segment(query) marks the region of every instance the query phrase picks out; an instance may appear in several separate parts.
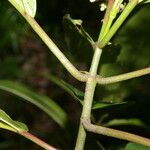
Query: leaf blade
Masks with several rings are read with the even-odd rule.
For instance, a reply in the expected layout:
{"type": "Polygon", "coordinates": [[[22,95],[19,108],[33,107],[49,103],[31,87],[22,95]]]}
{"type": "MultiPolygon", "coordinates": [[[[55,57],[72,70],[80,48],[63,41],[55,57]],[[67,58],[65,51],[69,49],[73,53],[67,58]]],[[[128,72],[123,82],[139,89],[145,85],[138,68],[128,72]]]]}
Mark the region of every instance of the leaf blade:
{"type": "Polygon", "coordinates": [[[11,131],[18,132],[27,132],[28,131],[28,127],[23,123],[16,121],[12,120],[1,108],[0,110],[0,128],[6,129],[11,131]]]}
{"type": "Polygon", "coordinates": [[[150,150],[150,147],[147,147],[139,144],[133,143],[128,143],[125,148],[125,150],[150,150]]]}
{"type": "Polygon", "coordinates": [[[36,14],[37,4],[36,5],[36,0],[7,0],[23,15],[25,13],[26,13],[30,16],[34,18],[36,14]]]}
{"type": "Polygon", "coordinates": [[[0,80],[0,89],[11,93],[22,98],[27,101],[35,105],[45,112],[57,122],[61,127],[65,127],[67,120],[67,115],[60,106],[59,106],[51,99],[46,96],[39,94],[38,94],[34,92],[30,89],[23,85],[23,84],[7,80],[0,80]]]}

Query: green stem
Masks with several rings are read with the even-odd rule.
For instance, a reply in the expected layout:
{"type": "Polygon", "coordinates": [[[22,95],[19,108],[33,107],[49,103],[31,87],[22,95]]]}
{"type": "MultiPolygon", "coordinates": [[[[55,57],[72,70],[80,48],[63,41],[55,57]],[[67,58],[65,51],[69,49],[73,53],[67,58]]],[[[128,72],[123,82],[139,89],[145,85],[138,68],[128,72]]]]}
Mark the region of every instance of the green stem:
{"type": "Polygon", "coordinates": [[[87,79],[87,75],[82,73],[78,70],[75,67],[66,57],[60,50],[56,45],[44,31],[35,20],[34,18],[30,17],[27,13],[23,12],[14,0],[9,0],[9,1],[22,15],[30,25],[33,29],[39,36],[51,51],[58,59],[61,63],[71,75],[80,81],[85,82],[87,79]]]}
{"type": "Polygon", "coordinates": [[[102,39],[106,34],[106,32],[107,34],[106,27],[108,31],[108,25],[110,13],[114,2],[114,0],[108,0],[107,8],[105,14],[103,21],[102,27],[100,32],[98,40],[101,41],[102,39]]]}
{"type": "Polygon", "coordinates": [[[40,139],[31,134],[32,133],[26,132],[18,132],[18,134],[19,134],[30,140],[38,145],[43,148],[47,150],[59,150],[50,145],[46,143],[40,139]]]}
{"type": "MultiPolygon", "coordinates": [[[[102,50],[97,47],[94,53],[93,59],[91,65],[90,72],[89,70],[89,75],[90,75],[86,83],[85,95],[84,100],[83,108],[81,118],[88,118],[86,119],[90,120],[92,104],[93,102],[93,98],[96,85],[96,82],[95,77],[97,73],[98,66],[102,51],[102,50]]],[[[78,134],[75,150],[83,150],[84,148],[85,141],[86,137],[86,133],[83,126],[80,121],[80,124],[78,134]]]]}
{"type": "Polygon", "coordinates": [[[97,76],[97,80],[96,78],[98,84],[110,84],[123,81],[138,77],[148,74],[150,74],[150,67],[149,67],[139,70],[123,74],[110,77],[103,77],[97,76]]]}
{"type": "Polygon", "coordinates": [[[100,48],[102,48],[107,45],[107,44],[114,35],[118,30],[122,24],[131,12],[136,6],[138,4],[138,0],[131,0],[127,5],[119,17],[113,25],[109,31],[102,40],[98,42],[99,49],[100,48]]]}
{"type": "Polygon", "coordinates": [[[112,129],[105,127],[92,124],[86,119],[84,118],[82,121],[83,124],[86,130],[91,132],[99,134],[108,136],[120,139],[125,140],[136,143],[141,144],[147,146],[149,146],[150,148],[150,139],[146,138],[133,134],[127,132],[121,131],[114,129],[112,129]]]}

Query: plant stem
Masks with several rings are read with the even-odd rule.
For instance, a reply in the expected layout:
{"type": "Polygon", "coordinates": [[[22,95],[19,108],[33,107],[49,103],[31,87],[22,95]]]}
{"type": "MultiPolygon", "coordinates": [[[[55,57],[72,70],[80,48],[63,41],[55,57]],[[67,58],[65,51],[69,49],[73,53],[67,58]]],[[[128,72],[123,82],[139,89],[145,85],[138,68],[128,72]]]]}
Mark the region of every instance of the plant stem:
{"type": "Polygon", "coordinates": [[[150,74],[150,67],[149,67],[139,70],[123,74],[110,77],[103,77],[97,76],[97,80],[96,78],[98,84],[110,84],[123,81],[126,80],[138,77],[148,74],[150,74]]]}
{"type": "MultiPolygon", "coordinates": [[[[90,120],[92,104],[93,102],[93,98],[96,85],[96,83],[95,76],[96,76],[99,63],[100,58],[101,56],[102,50],[97,47],[96,47],[93,58],[91,65],[91,67],[89,73],[91,77],[89,77],[86,83],[85,94],[83,108],[82,112],[81,119],[84,118],[88,119],[89,120],[90,120]]],[[[81,122],[80,123],[78,134],[75,150],[83,150],[84,148],[85,141],[86,137],[86,133],[83,126],[81,122]]]]}
{"type": "Polygon", "coordinates": [[[119,17],[113,25],[109,31],[102,40],[98,42],[98,44],[99,48],[103,48],[105,45],[106,47],[106,45],[118,30],[122,24],[131,12],[136,6],[138,4],[138,0],[130,0],[129,2],[119,17]]]}
{"type": "Polygon", "coordinates": [[[34,19],[28,16],[26,16],[26,18],[28,22],[34,30],[40,37],[43,41],[48,47],[51,51],[58,59],[71,75],[80,81],[84,81],[83,82],[87,80],[85,79],[87,79],[85,74],[83,74],[74,67],[74,66],[66,57],[59,49],[55,44],[43,30],[34,19]]]}
{"type": "Polygon", "coordinates": [[[46,143],[40,139],[31,134],[32,133],[26,132],[18,132],[18,134],[19,134],[30,140],[38,145],[43,148],[47,150],[59,150],[50,145],[46,143]]]}
{"type": "Polygon", "coordinates": [[[150,139],[146,138],[133,134],[127,132],[121,131],[114,129],[112,129],[105,127],[91,124],[88,120],[84,119],[83,118],[82,122],[86,130],[91,132],[99,134],[104,135],[111,137],[117,138],[120,139],[125,140],[136,143],[141,144],[147,146],[149,146],[150,148],[150,139]]]}
{"type": "Polygon", "coordinates": [[[107,32],[105,29],[106,29],[106,26],[108,28],[109,17],[112,6],[113,6],[114,0],[108,0],[107,8],[104,16],[103,23],[99,36],[98,40],[101,41],[103,37],[104,37],[107,32]]]}
{"type": "Polygon", "coordinates": [[[30,17],[27,13],[22,11],[14,0],[9,0],[9,1],[22,15],[30,25],[33,29],[39,36],[42,40],[47,46],[51,51],[58,59],[61,63],[71,75],[80,81],[85,82],[87,79],[87,75],[82,73],[78,70],[75,67],[66,57],[60,50],[56,45],[51,39],[44,31],[35,20],[34,18],[30,17]]]}

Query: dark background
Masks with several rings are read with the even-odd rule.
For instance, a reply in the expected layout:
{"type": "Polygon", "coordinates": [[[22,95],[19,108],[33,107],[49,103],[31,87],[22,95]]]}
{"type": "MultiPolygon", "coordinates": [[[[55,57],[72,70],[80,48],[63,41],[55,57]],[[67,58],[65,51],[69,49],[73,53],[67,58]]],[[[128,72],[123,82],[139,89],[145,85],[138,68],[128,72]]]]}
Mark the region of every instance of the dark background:
{"type": "MultiPolygon", "coordinates": [[[[81,109],[81,105],[59,87],[37,74],[41,72],[47,72],[61,78],[83,91],[85,85],[77,81],[72,77],[68,73],[43,43],[17,11],[10,5],[8,1],[1,0],[0,5],[0,80],[7,79],[20,82],[32,88],[39,93],[45,94],[54,100],[67,112],[69,119],[67,127],[64,129],[60,128],[54,121],[43,112],[31,104],[22,101],[17,97],[0,90],[0,108],[4,110],[16,120],[19,120],[27,124],[31,132],[51,144],[63,150],[72,150],[75,144],[79,120],[81,109]]],[[[95,40],[97,39],[101,25],[101,21],[103,17],[104,13],[99,11],[99,2],[93,4],[86,0],[49,0],[37,2],[37,13],[35,19],[54,41],[74,65],[81,70],[88,70],[89,68],[93,52],[88,42],[76,33],[70,31],[68,27],[63,24],[63,15],[70,14],[73,19],[82,19],[84,28],[91,36],[95,40]]],[[[149,66],[150,62],[150,15],[149,17],[150,7],[149,3],[137,7],[112,40],[112,45],[105,48],[99,68],[99,73],[104,76],[109,76],[144,68],[149,66]]],[[[114,128],[132,132],[146,137],[150,137],[149,127],[150,123],[150,103],[149,99],[150,95],[150,79],[148,75],[142,77],[120,83],[104,86],[96,86],[95,102],[119,103],[123,102],[127,102],[127,104],[93,111],[93,122],[100,122],[104,124],[113,119],[124,118],[137,118],[144,122],[145,126],[139,126],[127,125],[123,126],[119,125],[115,126],[114,128]]],[[[26,139],[5,130],[0,130],[0,149],[10,149],[14,150],[19,149],[23,150],[30,149],[42,149],[26,139]]],[[[105,137],[98,135],[88,134],[85,150],[103,150],[102,146],[107,150],[121,150],[125,146],[127,142],[105,137]]]]}

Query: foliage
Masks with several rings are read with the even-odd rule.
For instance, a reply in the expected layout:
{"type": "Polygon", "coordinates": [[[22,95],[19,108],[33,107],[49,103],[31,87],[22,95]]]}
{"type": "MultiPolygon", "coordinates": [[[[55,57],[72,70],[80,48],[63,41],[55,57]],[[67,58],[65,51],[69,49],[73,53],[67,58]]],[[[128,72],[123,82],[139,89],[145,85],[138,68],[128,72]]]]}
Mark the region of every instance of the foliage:
{"type": "MultiPolygon", "coordinates": [[[[2,98],[0,104],[5,109],[11,109],[7,104],[12,98],[7,95],[7,91],[37,106],[45,112],[56,122],[61,126],[53,125],[49,125],[49,118],[45,120],[45,125],[40,123],[44,114],[41,111],[38,115],[30,107],[34,119],[26,112],[28,119],[32,121],[29,128],[33,126],[34,133],[41,135],[51,143],[62,149],[68,150],[75,146],[76,130],[78,124],[80,109],[83,104],[84,94],[83,90],[84,88],[83,84],[76,82],[72,77],[71,78],[57,61],[55,57],[47,52],[39,39],[31,32],[29,27],[6,1],[0,2],[0,16],[1,20],[0,29],[1,34],[0,53],[0,79],[1,77],[0,86],[2,98]],[[44,127],[41,131],[37,131],[34,125],[38,128],[44,127]],[[32,91],[28,86],[32,87],[37,93],[32,91]],[[46,95],[38,94],[42,91],[46,95]],[[79,104],[72,100],[71,99],[77,100],[79,104]],[[18,82],[24,83],[28,85],[26,86],[18,82]],[[64,136],[61,135],[63,131],[64,136]],[[4,105],[1,103],[7,103],[4,105]]],[[[88,70],[94,52],[95,40],[98,36],[100,19],[103,17],[103,12],[99,12],[99,2],[91,4],[87,1],[74,0],[70,1],[65,0],[61,1],[57,0],[42,2],[38,1],[36,18],[47,33],[51,35],[54,40],[68,58],[82,70],[88,70]],[[65,15],[69,13],[71,15],[65,15]]],[[[92,115],[92,121],[97,124],[102,124],[105,126],[112,126],[118,129],[125,128],[126,131],[133,129],[133,132],[148,136],[150,123],[149,118],[149,80],[147,76],[140,79],[135,79],[121,83],[116,83],[111,85],[99,86],[96,89],[93,106],[92,115]]],[[[140,4],[112,39],[110,44],[104,48],[98,72],[101,76],[111,76],[150,66],[149,38],[149,30],[150,19],[149,15],[150,4],[140,4]]],[[[121,141],[115,145],[116,140],[98,137],[89,133],[88,141],[86,144],[86,149],[104,149],[103,146],[110,150],[117,149],[122,149],[129,150],[136,149],[147,150],[143,146],[131,143],[127,144],[121,141]]],[[[17,123],[1,110],[3,117],[11,124],[0,124],[11,130],[14,124],[19,128],[17,123]]],[[[34,149],[29,142],[29,146],[21,139],[24,149],[34,149]]],[[[25,10],[33,18],[35,14],[35,8],[30,13],[30,7],[25,10]]],[[[24,6],[20,0],[21,11],[29,5],[25,2],[24,6]]],[[[17,104],[12,106],[16,109],[21,106],[17,104]]],[[[7,139],[9,135],[1,134],[7,139]]],[[[21,116],[21,120],[25,120],[25,116],[21,116]]],[[[8,150],[12,146],[8,143],[8,150]]],[[[18,146],[14,144],[14,150],[18,146]]],[[[17,113],[14,115],[20,117],[17,113]]],[[[21,103],[22,107],[25,104],[21,103]]]]}

